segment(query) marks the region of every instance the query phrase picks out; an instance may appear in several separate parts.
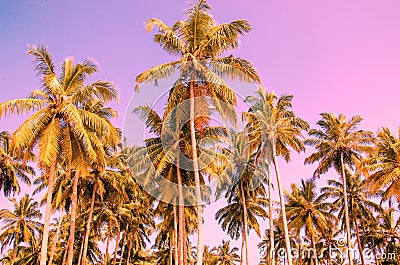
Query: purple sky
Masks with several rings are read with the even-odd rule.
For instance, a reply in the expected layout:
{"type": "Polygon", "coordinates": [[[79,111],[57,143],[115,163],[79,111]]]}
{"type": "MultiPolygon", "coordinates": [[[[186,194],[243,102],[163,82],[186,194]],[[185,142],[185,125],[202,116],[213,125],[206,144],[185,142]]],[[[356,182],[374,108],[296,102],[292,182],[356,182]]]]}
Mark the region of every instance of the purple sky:
{"type": "MultiPolygon", "coordinates": [[[[242,39],[240,48],[234,54],[252,61],[260,72],[265,87],[278,93],[295,94],[294,102],[295,112],[313,125],[317,121],[319,112],[344,113],[349,116],[359,114],[365,117],[362,128],[375,131],[380,127],[387,126],[397,130],[399,124],[397,108],[400,84],[400,2],[396,0],[351,0],[322,1],[318,0],[286,1],[235,0],[225,1],[210,0],[216,20],[222,23],[241,18],[249,19],[254,30],[242,39]]],[[[179,0],[157,1],[93,1],[15,0],[0,2],[0,101],[26,96],[32,90],[38,87],[39,81],[34,75],[31,58],[25,55],[26,43],[47,45],[58,65],[66,56],[74,56],[78,62],[88,57],[95,58],[100,65],[100,72],[95,78],[114,81],[121,89],[121,103],[114,106],[122,113],[116,124],[122,127],[122,118],[133,92],[136,75],[150,67],[173,59],[152,42],[152,36],[144,31],[144,21],[155,16],[170,24],[181,18],[184,9],[188,7],[186,1],[179,0]]],[[[293,163],[282,168],[286,186],[302,177],[309,177],[314,166],[302,166],[305,155],[293,157],[293,163]]],[[[218,244],[225,235],[211,219],[218,205],[212,205],[206,210],[207,220],[205,226],[206,244],[218,244]]],[[[17,118],[0,119],[0,130],[14,130],[22,120],[17,118]]],[[[258,240],[252,232],[251,240],[252,260],[256,261],[256,244],[258,240]]],[[[153,90],[145,93],[159,93],[153,90]]]]}

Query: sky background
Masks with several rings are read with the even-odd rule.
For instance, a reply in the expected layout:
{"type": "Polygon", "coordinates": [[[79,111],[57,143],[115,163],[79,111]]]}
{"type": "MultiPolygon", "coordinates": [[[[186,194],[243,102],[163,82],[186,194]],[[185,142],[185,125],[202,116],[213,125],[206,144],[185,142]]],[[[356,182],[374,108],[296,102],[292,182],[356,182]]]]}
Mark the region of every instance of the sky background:
{"type": "MultiPolygon", "coordinates": [[[[379,127],[387,126],[396,131],[399,125],[398,110],[400,79],[400,0],[343,0],[259,1],[253,0],[241,1],[237,0],[223,1],[210,0],[215,19],[221,23],[228,22],[234,19],[248,19],[254,30],[242,38],[240,48],[232,54],[251,61],[260,72],[264,86],[278,94],[287,93],[294,95],[294,108],[297,115],[308,121],[313,127],[321,112],[345,113],[348,117],[359,114],[365,118],[361,128],[376,132],[379,127]]],[[[120,111],[120,116],[115,122],[117,126],[122,127],[123,115],[134,92],[135,76],[150,67],[173,59],[152,41],[152,36],[144,30],[144,23],[148,18],[158,17],[170,25],[181,18],[188,2],[182,0],[110,1],[1,0],[0,5],[0,101],[27,96],[30,91],[39,87],[39,80],[34,73],[31,58],[25,54],[28,44],[46,44],[58,66],[66,56],[74,56],[78,62],[88,57],[96,59],[100,66],[100,72],[94,78],[114,81],[121,91],[121,103],[112,105],[120,111]]],[[[302,178],[310,177],[315,166],[303,166],[305,155],[293,155],[293,162],[289,165],[282,165],[282,173],[286,187],[302,178]]],[[[206,244],[217,245],[226,237],[213,219],[214,212],[223,204],[217,202],[206,209],[205,236],[206,244]]],[[[24,118],[12,118],[0,119],[0,130],[14,131],[24,118]]],[[[251,231],[252,265],[257,261],[256,246],[259,240],[251,231]]],[[[140,92],[153,97],[161,93],[155,88],[140,92]]],[[[0,195],[0,205],[8,205],[4,196],[0,195]]],[[[335,173],[331,172],[325,177],[335,177],[335,173]]],[[[256,92],[250,89],[245,96],[256,92]]],[[[268,227],[263,223],[262,230],[268,227]]],[[[313,150],[307,149],[308,154],[313,150]]]]}

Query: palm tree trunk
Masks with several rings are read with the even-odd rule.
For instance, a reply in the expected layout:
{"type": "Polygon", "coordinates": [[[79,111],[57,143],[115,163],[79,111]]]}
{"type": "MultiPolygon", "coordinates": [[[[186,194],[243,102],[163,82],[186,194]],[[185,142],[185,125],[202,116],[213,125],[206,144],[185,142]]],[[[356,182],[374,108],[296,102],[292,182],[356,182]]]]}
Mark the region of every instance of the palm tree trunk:
{"type": "Polygon", "coordinates": [[[63,212],[61,212],[58,223],[56,233],[53,240],[52,245],[51,251],[49,259],[48,265],[52,265],[54,257],[56,246],[59,238],[61,227],[63,216],[63,212]]]}
{"type": "Polygon", "coordinates": [[[47,191],[46,204],[45,217],[43,231],[43,235],[41,247],[40,261],[40,265],[46,265],[47,257],[48,241],[50,225],[50,220],[52,213],[52,195],[54,178],[57,162],[55,159],[50,167],[49,174],[47,191]]]}
{"type": "Polygon", "coordinates": [[[375,245],[373,245],[373,253],[374,255],[375,265],[378,265],[379,263],[377,257],[377,251],[375,245]]]}
{"type": "Polygon", "coordinates": [[[242,227],[242,235],[241,250],[240,265],[243,265],[245,254],[245,242],[243,234],[244,234],[244,227],[242,227]]]}
{"type": "Polygon", "coordinates": [[[117,253],[119,245],[120,237],[120,233],[121,233],[120,229],[120,225],[118,223],[117,226],[117,235],[115,248],[113,260],[112,265],[116,265],[117,257],[117,253]]]}
{"type": "Polygon", "coordinates": [[[275,254],[274,256],[275,251],[274,232],[274,213],[272,197],[272,180],[270,176],[270,171],[268,168],[268,193],[269,199],[268,197],[269,203],[269,216],[270,236],[270,251],[269,256],[270,254],[271,265],[275,265],[275,254]]]}
{"type": "Polygon", "coordinates": [[[182,186],[182,181],[180,169],[180,164],[179,155],[181,154],[178,154],[177,161],[177,171],[178,193],[178,201],[179,199],[178,208],[178,226],[179,224],[178,233],[179,233],[178,238],[178,263],[179,265],[183,265],[184,263],[184,232],[184,227],[185,223],[184,220],[185,216],[184,211],[184,202],[182,186]]]}
{"type": "Polygon", "coordinates": [[[359,253],[361,260],[361,264],[364,265],[365,265],[365,262],[363,254],[363,250],[360,237],[359,225],[358,224],[357,217],[355,220],[356,233],[357,237],[357,242],[359,253]]]}
{"type": "Polygon", "coordinates": [[[133,240],[132,239],[132,235],[129,240],[128,251],[127,260],[126,264],[129,265],[132,247],[133,240]]]}
{"type": "Polygon", "coordinates": [[[200,178],[198,169],[197,146],[195,131],[194,121],[195,115],[195,104],[194,85],[194,81],[190,81],[190,131],[192,147],[193,169],[194,173],[195,195],[196,199],[197,221],[198,236],[197,245],[197,256],[196,265],[202,265],[204,244],[203,239],[203,223],[201,199],[200,178]]]}
{"type": "Polygon", "coordinates": [[[187,238],[186,229],[185,218],[183,218],[183,238],[184,240],[182,241],[183,249],[183,259],[184,265],[187,265],[188,261],[187,246],[187,238]]]}
{"type": "Polygon", "coordinates": [[[315,261],[315,265],[318,265],[318,255],[315,242],[315,238],[313,234],[311,234],[311,241],[313,249],[313,253],[315,261]]]}
{"type": "Polygon", "coordinates": [[[169,240],[169,265],[172,265],[173,263],[173,244],[171,238],[169,240]]]}
{"type": "Polygon", "coordinates": [[[298,248],[299,254],[298,252],[299,265],[302,265],[303,261],[302,260],[302,243],[300,230],[299,229],[298,236],[298,244],[299,244],[298,248]]]}
{"type": "Polygon", "coordinates": [[[86,228],[83,244],[84,244],[83,251],[82,261],[81,265],[85,265],[86,263],[86,257],[88,245],[89,238],[90,234],[91,224],[93,215],[95,200],[97,189],[97,182],[95,182],[93,187],[91,199],[91,203],[86,228]]]}
{"type": "Polygon", "coordinates": [[[341,152],[340,157],[341,161],[342,179],[343,192],[345,212],[345,221],[347,238],[347,242],[349,265],[353,265],[352,249],[351,238],[350,222],[349,217],[348,204],[347,191],[347,187],[345,171],[343,159],[343,152],[341,152]]]}
{"type": "Polygon", "coordinates": [[[67,256],[68,250],[66,249],[65,248],[62,262],[62,265],[65,265],[66,263],[67,256]]]}
{"type": "Polygon", "coordinates": [[[127,225],[123,238],[121,252],[119,263],[121,265],[122,265],[124,252],[125,251],[125,247],[127,238],[127,234],[126,230],[127,232],[129,228],[129,225],[127,225]]]}
{"type": "Polygon", "coordinates": [[[108,256],[109,252],[109,245],[111,237],[111,234],[112,228],[109,223],[108,228],[108,230],[106,244],[106,251],[104,259],[104,264],[102,265],[106,265],[107,263],[108,256]]]}
{"type": "Polygon", "coordinates": [[[243,185],[243,181],[241,178],[240,182],[240,186],[242,199],[243,215],[243,236],[245,243],[246,255],[246,265],[249,265],[249,251],[247,233],[248,229],[247,218],[247,210],[246,199],[243,185]]]}
{"type": "Polygon", "coordinates": [[[77,190],[79,179],[79,175],[78,171],[75,171],[75,175],[74,175],[72,191],[71,202],[70,225],[70,230],[68,248],[67,265],[73,265],[74,247],[75,227],[76,217],[78,190],[77,190]]]}
{"type": "Polygon", "coordinates": [[[10,263],[12,265],[14,265],[15,260],[17,256],[18,251],[19,239],[19,235],[17,232],[16,235],[14,243],[14,248],[12,257],[10,263]]]}
{"type": "Polygon", "coordinates": [[[80,264],[82,259],[83,249],[83,242],[80,247],[80,250],[78,258],[78,263],[76,264],[80,264]]]}
{"type": "Polygon", "coordinates": [[[174,223],[174,255],[175,265],[179,265],[178,254],[178,226],[177,221],[178,217],[177,216],[177,205],[173,205],[174,223]]]}
{"type": "Polygon", "coordinates": [[[281,181],[280,175],[277,158],[275,142],[274,142],[272,147],[273,151],[273,162],[275,170],[278,188],[279,191],[280,203],[284,232],[286,249],[286,253],[287,257],[288,265],[292,265],[292,255],[291,250],[289,233],[287,220],[286,215],[285,204],[284,193],[281,181]]]}

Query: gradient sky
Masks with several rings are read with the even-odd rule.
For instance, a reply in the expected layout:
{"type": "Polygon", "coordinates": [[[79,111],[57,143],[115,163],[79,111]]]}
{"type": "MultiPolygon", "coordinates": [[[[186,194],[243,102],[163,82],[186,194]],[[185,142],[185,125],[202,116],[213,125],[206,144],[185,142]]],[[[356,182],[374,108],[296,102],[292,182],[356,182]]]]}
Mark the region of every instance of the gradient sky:
{"type": "MultiPolygon", "coordinates": [[[[297,114],[314,126],[320,112],[344,113],[349,116],[359,114],[365,117],[362,128],[374,131],[383,126],[388,126],[396,132],[399,124],[398,110],[400,79],[400,0],[325,0],[289,0],[274,1],[270,0],[222,1],[210,0],[215,18],[220,23],[242,18],[248,19],[254,28],[252,32],[242,38],[240,48],[233,54],[252,61],[259,71],[265,87],[279,94],[286,93],[295,94],[294,107],[297,114]]],[[[58,65],[66,56],[74,56],[78,62],[88,57],[95,58],[100,65],[100,72],[95,78],[113,81],[119,86],[121,93],[121,103],[112,105],[121,112],[121,117],[115,121],[118,126],[122,126],[122,117],[134,90],[136,75],[150,67],[173,59],[152,42],[152,36],[144,31],[144,21],[155,16],[170,24],[179,19],[188,4],[184,0],[108,1],[2,0],[0,4],[0,101],[27,96],[30,91],[38,87],[39,81],[34,74],[31,58],[25,55],[27,44],[46,44],[58,65]]],[[[303,166],[304,155],[294,155],[292,164],[282,167],[286,188],[292,182],[311,176],[314,166],[303,166]]],[[[225,236],[213,220],[213,213],[220,207],[218,203],[207,208],[206,215],[205,232],[206,244],[217,245],[225,236]]],[[[0,130],[13,131],[21,122],[23,118],[8,118],[0,120],[0,130]]],[[[256,246],[258,240],[253,231],[251,237],[252,265],[257,261],[256,246]]],[[[156,96],[159,91],[145,91],[156,96]]]]}

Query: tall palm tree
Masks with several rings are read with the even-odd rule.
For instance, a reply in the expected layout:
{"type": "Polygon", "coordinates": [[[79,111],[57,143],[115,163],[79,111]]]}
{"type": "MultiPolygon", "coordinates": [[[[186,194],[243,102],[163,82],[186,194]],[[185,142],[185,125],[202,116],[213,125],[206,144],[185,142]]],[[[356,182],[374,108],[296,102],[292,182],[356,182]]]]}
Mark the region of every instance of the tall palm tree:
{"type": "MultiPolygon", "coordinates": [[[[350,223],[350,227],[356,227],[357,244],[361,259],[362,264],[365,264],[364,258],[362,254],[363,252],[360,235],[361,235],[360,228],[364,227],[375,220],[375,214],[381,210],[381,207],[373,201],[379,196],[370,193],[365,184],[365,180],[361,178],[359,173],[352,175],[348,173],[346,177],[348,205],[350,223]]],[[[322,194],[320,198],[327,199],[333,199],[332,206],[332,211],[338,211],[338,217],[342,222],[342,227],[345,227],[344,212],[344,204],[343,187],[341,181],[332,180],[328,180],[328,186],[321,189],[322,194]]]]}
{"type": "MultiPolygon", "coordinates": [[[[203,103],[203,110],[209,109],[208,104],[213,105],[224,117],[228,116],[226,106],[230,107],[236,104],[236,95],[221,78],[227,76],[235,79],[239,78],[244,81],[259,82],[259,77],[256,71],[249,62],[232,56],[220,58],[221,54],[237,48],[239,36],[251,30],[249,23],[244,20],[236,20],[230,23],[218,25],[210,13],[210,7],[205,0],[197,0],[187,11],[183,20],[176,22],[172,27],[168,27],[165,23],[158,19],[151,19],[146,22],[147,30],[150,31],[156,26],[160,29],[153,39],[168,53],[180,57],[180,59],[151,68],[136,78],[137,83],[153,81],[170,76],[176,70],[181,70],[181,76],[170,93],[166,114],[180,103],[183,95],[185,100],[190,100],[189,114],[194,178],[196,199],[198,215],[198,230],[197,265],[202,265],[203,240],[201,195],[196,136],[195,117],[196,103],[197,109],[201,109],[201,100],[195,100],[195,97],[207,96],[213,99],[203,103]],[[224,107],[221,102],[225,103],[224,107]]],[[[235,119],[231,116],[231,120],[235,119]]]]}
{"type": "MultiPolygon", "coordinates": [[[[47,258],[48,235],[52,210],[51,205],[51,193],[58,159],[62,153],[76,169],[87,169],[82,157],[88,157],[92,160],[96,159],[95,144],[92,137],[95,134],[88,131],[101,132],[105,138],[114,139],[114,132],[108,123],[84,107],[88,100],[96,98],[103,102],[116,99],[119,95],[113,83],[102,81],[97,81],[89,85],[84,85],[87,76],[97,72],[98,68],[92,60],[86,60],[82,63],[73,65],[73,57],[65,59],[59,75],[56,74],[54,63],[45,46],[30,46],[27,53],[34,57],[35,70],[41,77],[42,89],[34,90],[28,98],[10,100],[0,104],[0,117],[10,114],[20,114],[35,111],[13,134],[12,148],[18,152],[30,153],[34,147],[38,146],[38,153],[39,166],[48,172],[48,189],[44,225],[44,229],[41,252],[40,265],[45,265],[47,258]]],[[[79,172],[75,176],[75,183],[78,182],[79,172]]]]}
{"type": "MultiPolygon", "coordinates": [[[[250,143],[258,149],[258,155],[264,166],[270,162],[274,165],[278,187],[283,226],[286,244],[286,251],[288,258],[288,264],[292,265],[292,258],[289,233],[285,207],[284,190],[282,184],[277,157],[282,156],[286,162],[290,161],[290,147],[298,153],[305,150],[302,138],[302,130],[308,130],[309,126],[307,122],[296,116],[292,109],[292,102],[293,96],[289,95],[283,95],[278,98],[273,92],[268,93],[260,86],[256,96],[248,96],[246,100],[250,105],[249,111],[243,114],[248,123],[250,143]]],[[[269,188],[269,193],[271,192],[271,188],[269,188]]]]}
{"type": "Polygon", "coordinates": [[[309,132],[310,138],[305,141],[306,144],[314,147],[316,151],[305,159],[305,164],[311,164],[319,161],[318,166],[314,173],[315,177],[325,173],[332,167],[341,175],[342,181],[344,204],[344,212],[347,237],[347,241],[349,264],[353,265],[352,255],[350,250],[352,249],[350,224],[347,193],[346,174],[346,166],[353,170],[355,164],[361,160],[362,155],[371,151],[371,145],[374,141],[374,136],[372,132],[357,129],[362,120],[361,116],[354,116],[347,122],[345,115],[341,114],[337,116],[331,113],[321,113],[321,119],[316,124],[320,126],[320,130],[312,129],[309,132]]]}
{"type": "Polygon", "coordinates": [[[267,203],[264,187],[262,183],[264,180],[264,174],[254,166],[254,156],[251,152],[244,132],[236,133],[231,131],[231,148],[230,148],[232,168],[228,168],[227,173],[231,177],[230,185],[221,188],[227,188],[225,195],[228,201],[228,205],[219,210],[216,214],[216,218],[221,225],[224,231],[228,232],[232,239],[237,239],[241,233],[242,239],[241,264],[244,260],[246,256],[246,264],[249,264],[250,255],[248,243],[248,236],[249,230],[254,229],[260,237],[260,231],[257,217],[265,218],[269,215],[264,209],[267,203]]]}
{"type": "Polygon", "coordinates": [[[27,165],[23,162],[21,158],[17,158],[11,153],[10,142],[10,136],[8,132],[4,131],[0,133],[0,190],[2,189],[5,196],[10,196],[12,192],[12,194],[19,193],[20,189],[20,186],[18,182],[18,179],[29,185],[31,184],[29,176],[34,176],[35,173],[33,168],[27,165]]]}
{"type": "Polygon", "coordinates": [[[291,185],[291,192],[285,192],[287,199],[287,214],[289,221],[289,227],[292,227],[296,230],[301,230],[303,227],[311,240],[312,247],[314,251],[315,264],[318,264],[317,250],[316,245],[316,236],[318,232],[325,233],[329,228],[333,226],[336,217],[330,213],[330,204],[322,197],[317,195],[316,188],[315,179],[301,180],[300,188],[294,184],[291,185]]]}
{"type": "Polygon", "coordinates": [[[26,194],[19,202],[13,198],[9,200],[13,203],[14,210],[12,211],[5,209],[0,210],[0,219],[5,225],[1,229],[0,239],[2,252],[5,246],[13,244],[13,252],[10,264],[13,265],[16,257],[17,257],[18,247],[20,243],[24,242],[32,244],[35,244],[36,238],[43,225],[36,220],[41,218],[41,214],[39,208],[39,204],[26,194]]]}
{"type": "Polygon", "coordinates": [[[386,200],[393,196],[400,197],[400,134],[398,138],[387,128],[382,128],[378,133],[374,153],[363,161],[364,168],[363,169],[367,176],[367,185],[370,186],[372,192],[374,193],[381,188],[385,188],[383,199],[386,200]]]}
{"type": "MultiPolygon", "coordinates": [[[[131,154],[128,158],[131,168],[133,172],[139,172],[137,179],[143,178],[142,184],[152,186],[144,188],[147,189],[157,190],[162,201],[175,204],[176,198],[175,194],[178,194],[179,207],[178,212],[179,227],[178,232],[178,258],[180,263],[184,262],[184,250],[185,239],[183,235],[185,228],[185,204],[191,203],[187,190],[184,198],[182,183],[188,186],[191,186],[192,173],[180,166],[180,164],[186,157],[190,157],[191,143],[191,137],[189,127],[184,125],[179,129],[182,122],[178,116],[169,117],[162,119],[154,110],[147,106],[139,106],[133,111],[143,119],[150,132],[154,133],[155,137],[145,139],[146,148],[139,151],[145,151],[150,160],[147,164],[143,162],[142,156],[137,156],[131,154]],[[171,138],[174,140],[169,147],[165,148],[165,138],[171,138]],[[143,166],[146,170],[142,170],[143,166]]],[[[197,146],[203,159],[199,162],[202,167],[200,171],[201,175],[201,182],[204,183],[204,176],[221,176],[222,167],[220,162],[227,159],[223,152],[215,152],[204,146],[197,146]]],[[[213,140],[214,144],[227,142],[227,133],[224,128],[217,126],[210,126],[202,130],[202,134],[213,140]]],[[[208,196],[206,187],[201,189],[203,196],[208,196]]],[[[201,138],[201,132],[196,132],[196,138],[201,138]]]]}

